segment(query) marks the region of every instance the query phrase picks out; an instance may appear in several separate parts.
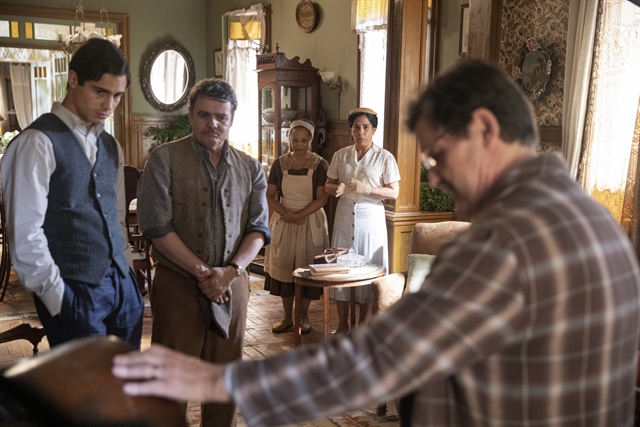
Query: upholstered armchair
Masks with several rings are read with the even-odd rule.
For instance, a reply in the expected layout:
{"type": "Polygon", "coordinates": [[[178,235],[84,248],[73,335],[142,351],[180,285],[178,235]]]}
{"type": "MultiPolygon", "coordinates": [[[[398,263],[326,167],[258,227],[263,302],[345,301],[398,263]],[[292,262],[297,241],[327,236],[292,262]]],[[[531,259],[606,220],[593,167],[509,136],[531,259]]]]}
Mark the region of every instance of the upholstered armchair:
{"type": "MultiPolygon", "coordinates": [[[[436,255],[441,246],[450,240],[455,236],[469,227],[471,223],[460,221],[444,221],[446,222],[428,223],[417,223],[412,230],[410,245],[410,254],[419,254],[436,255]]],[[[405,292],[405,288],[408,272],[389,274],[372,282],[373,298],[373,313],[381,312],[399,300],[405,292]]]]}
{"type": "MultiPolygon", "coordinates": [[[[423,254],[435,256],[442,245],[450,240],[459,233],[465,230],[470,226],[470,222],[454,221],[445,221],[447,222],[427,223],[417,223],[412,230],[410,245],[410,254],[423,254]]],[[[401,273],[394,273],[377,279],[372,282],[373,299],[372,310],[374,315],[379,312],[383,311],[399,300],[405,292],[409,272],[406,271],[401,273]]],[[[382,403],[377,406],[377,414],[382,416],[386,414],[386,404],[382,403]]]]}

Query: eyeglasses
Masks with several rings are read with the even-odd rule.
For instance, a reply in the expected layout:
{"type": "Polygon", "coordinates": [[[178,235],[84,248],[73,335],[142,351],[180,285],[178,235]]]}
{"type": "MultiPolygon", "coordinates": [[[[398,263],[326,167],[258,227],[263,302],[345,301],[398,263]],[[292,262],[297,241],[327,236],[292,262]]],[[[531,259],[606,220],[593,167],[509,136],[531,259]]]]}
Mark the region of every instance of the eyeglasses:
{"type": "Polygon", "coordinates": [[[432,169],[437,166],[439,158],[441,159],[445,151],[444,147],[442,145],[443,137],[445,136],[445,132],[442,132],[434,141],[434,149],[427,152],[427,150],[421,150],[421,156],[422,164],[427,171],[432,169]]]}
{"type": "Polygon", "coordinates": [[[423,167],[428,171],[436,166],[437,166],[437,161],[431,156],[422,151],[421,154],[421,158],[423,167]]]}

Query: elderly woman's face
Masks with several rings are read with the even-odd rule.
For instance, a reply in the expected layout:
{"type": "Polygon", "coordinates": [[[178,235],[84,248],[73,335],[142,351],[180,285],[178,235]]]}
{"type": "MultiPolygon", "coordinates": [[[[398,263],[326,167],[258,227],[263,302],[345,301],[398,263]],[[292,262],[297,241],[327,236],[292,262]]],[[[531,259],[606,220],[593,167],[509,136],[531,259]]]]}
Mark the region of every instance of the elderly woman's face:
{"type": "Polygon", "coordinates": [[[354,120],[354,123],[351,129],[351,134],[355,142],[355,144],[363,147],[367,147],[371,145],[373,136],[376,130],[371,124],[369,120],[366,115],[361,115],[354,120]]]}
{"type": "Polygon", "coordinates": [[[311,139],[311,135],[309,131],[305,128],[301,127],[296,127],[290,132],[289,139],[291,148],[295,153],[299,153],[301,154],[306,152],[309,150],[311,139]]]}

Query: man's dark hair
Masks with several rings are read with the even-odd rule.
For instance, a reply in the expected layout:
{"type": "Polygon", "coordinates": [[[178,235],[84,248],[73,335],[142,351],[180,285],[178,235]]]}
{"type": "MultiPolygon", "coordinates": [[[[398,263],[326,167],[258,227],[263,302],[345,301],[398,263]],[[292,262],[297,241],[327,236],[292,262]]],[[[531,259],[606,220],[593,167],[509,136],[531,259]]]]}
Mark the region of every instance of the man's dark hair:
{"type": "Polygon", "coordinates": [[[195,84],[192,88],[189,95],[189,112],[192,113],[196,100],[199,96],[204,96],[210,99],[231,104],[233,115],[237,108],[237,100],[236,95],[231,85],[220,79],[211,78],[202,80],[195,84]]]}
{"type": "Polygon", "coordinates": [[[539,141],[538,129],[531,104],[512,78],[496,67],[480,60],[463,60],[449,71],[434,80],[417,100],[410,107],[407,125],[412,132],[421,118],[425,119],[432,125],[443,130],[454,137],[463,138],[468,137],[467,130],[473,111],[479,108],[485,108],[491,111],[496,117],[501,129],[500,137],[506,142],[520,141],[523,145],[536,146],[539,141]]]}
{"type": "Polygon", "coordinates": [[[82,45],[73,56],[69,64],[69,70],[73,70],[78,75],[78,85],[83,86],[86,81],[99,81],[105,73],[112,74],[118,76],[126,76],[127,80],[127,87],[130,85],[131,77],[128,63],[121,50],[109,41],[97,38],[92,38],[82,45]]]}
{"type": "Polygon", "coordinates": [[[361,112],[357,112],[348,116],[348,124],[349,128],[352,128],[356,118],[360,116],[366,116],[373,128],[377,128],[378,126],[378,119],[377,115],[369,113],[361,112]]]}

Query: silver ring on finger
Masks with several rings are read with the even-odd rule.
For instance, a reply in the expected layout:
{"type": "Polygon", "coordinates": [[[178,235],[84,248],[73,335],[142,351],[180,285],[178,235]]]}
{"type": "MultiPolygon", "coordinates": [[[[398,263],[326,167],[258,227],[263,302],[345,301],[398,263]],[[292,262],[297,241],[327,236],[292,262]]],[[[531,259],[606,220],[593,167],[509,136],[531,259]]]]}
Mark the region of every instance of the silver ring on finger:
{"type": "Polygon", "coordinates": [[[156,365],[154,365],[152,369],[152,378],[155,379],[159,379],[161,375],[161,370],[160,366],[156,365]]]}

